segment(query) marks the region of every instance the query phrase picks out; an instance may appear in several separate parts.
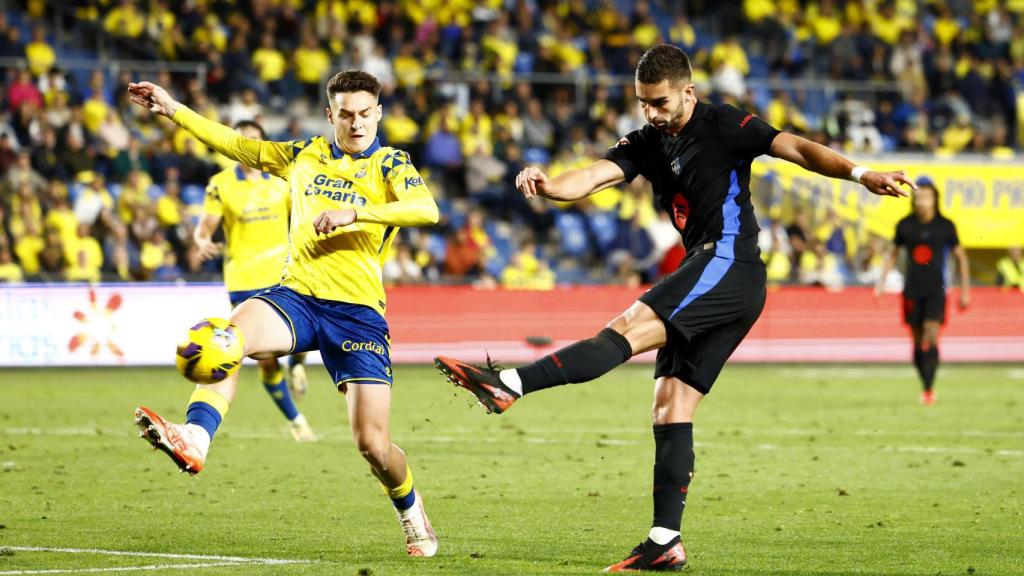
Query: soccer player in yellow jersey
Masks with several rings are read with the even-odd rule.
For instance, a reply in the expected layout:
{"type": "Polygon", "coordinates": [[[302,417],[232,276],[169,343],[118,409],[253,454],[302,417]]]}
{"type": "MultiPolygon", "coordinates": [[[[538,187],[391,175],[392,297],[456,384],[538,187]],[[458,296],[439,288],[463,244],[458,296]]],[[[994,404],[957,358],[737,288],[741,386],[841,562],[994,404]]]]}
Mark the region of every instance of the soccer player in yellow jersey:
{"type": "MultiPolygon", "coordinates": [[[[438,221],[438,208],[406,152],[380,145],[375,135],[383,111],[378,101],[380,83],[374,76],[357,70],[336,74],[328,83],[326,116],[333,129],[333,138],[318,137],[284,143],[248,139],[226,126],[206,119],[173,99],[162,87],[146,82],[129,84],[131,101],[172,120],[212,148],[241,163],[288,180],[292,197],[289,256],[281,285],[246,300],[232,312],[231,321],[243,335],[245,356],[264,358],[319,349],[332,379],[347,398],[350,425],[357,447],[392,500],[405,535],[408,555],[433,557],[438,546],[403,451],[390,441],[389,428],[392,377],[388,328],[383,316],[386,302],[382,281],[382,261],[398,227],[430,225],[438,221]]],[[[136,410],[136,421],[148,441],[168,454],[181,469],[194,474],[203,468],[212,437],[236,393],[238,372],[220,382],[195,388],[183,425],[169,423],[145,406],[136,410]]]]}
{"type": "MultiPolygon", "coordinates": [[[[213,235],[223,222],[226,242],[224,258],[224,278],[232,307],[236,307],[249,298],[280,283],[288,249],[288,233],[290,202],[290,190],[286,182],[265,172],[240,164],[215,174],[207,187],[202,216],[193,234],[201,259],[210,259],[221,252],[222,246],[213,242],[213,235]]],[[[287,381],[276,357],[258,360],[263,386],[277,407],[289,421],[291,434],[296,441],[315,441],[316,437],[306,419],[295,406],[290,389],[299,395],[305,392],[304,365],[293,354],[289,358],[291,373],[287,381]]],[[[252,121],[241,121],[234,128],[246,138],[264,140],[266,135],[260,125],[252,121]]]]}

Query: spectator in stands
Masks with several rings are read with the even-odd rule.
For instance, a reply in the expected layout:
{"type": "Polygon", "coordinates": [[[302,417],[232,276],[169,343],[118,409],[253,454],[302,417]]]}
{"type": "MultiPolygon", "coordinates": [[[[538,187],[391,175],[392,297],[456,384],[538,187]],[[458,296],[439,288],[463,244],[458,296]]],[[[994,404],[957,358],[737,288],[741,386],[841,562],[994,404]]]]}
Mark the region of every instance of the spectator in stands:
{"type": "MultiPolygon", "coordinates": [[[[108,217],[109,212],[113,209],[113,201],[105,185],[105,179],[101,173],[91,173],[89,181],[79,194],[74,203],[74,212],[80,224],[87,226],[86,236],[91,234],[91,226],[95,225],[108,217]]],[[[78,237],[82,237],[81,231],[78,237]]],[[[69,264],[73,262],[69,259],[69,264]]]]}
{"type": "Polygon", "coordinates": [[[522,119],[523,129],[524,145],[530,147],[541,148],[545,150],[550,150],[554,143],[554,129],[551,122],[544,113],[543,107],[539,99],[533,98],[528,101],[527,108],[527,115],[522,119]]]}
{"type": "MultiPolygon", "coordinates": [[[[280,99],[286,95],[284,80],[287,69],[287,63],[283,54],[278,48],[278,42],[271,32],[265,32],[261,37],[259,48],[252,53],[252,65],[257,74],[258,78],[266,87],[270,94],[280,99]]],[[[279,107],[283,104],[283,100],[278,100],[274,106],[279,107]]]]}
{"type": "Polygon", "coordinates": [[[472,241],[468,230],[464,226],[449,234],[444,263],[444,271],[445,275],[466,279],[476,279],[483,271],[483,256],[479,245],[472,241]]]}
{"type": "Polygon", "coordinates": [[[46,180],[32,167],[30,148],[24,148],[17,153],[15,163],[9,167],[1,183],[0,200],[11,196],[19,192],[23,186],[28,186],[28,193],[31,197],[40,195],[46,186],[46,180]]]}
{"type": "Polygon", "coordinates": [[[413,255],[412,251],[408,245],[396,239],[396,244],[393,248],[394,256],[384,263],[383,276],[386,283],[397,285],[419,284],[423,279],[423,272],[413,255]]]}
{"type": "Polygon", "coordinates": [[[441,190],[445,195],[455,197],[465,197],[464,162],[460,140],[452,129],[449,118],[442,112],[438,119],[437,128],[427,140],[424,146],[424,165],[431,170],[431,176],[438,175],[432,181],[439,183],[441,190]]]}
{"type": "Polygon", "coordinates": [[[510,263],[502,272],[500,279],[501,286],[506,289],[523,290],[550,290],[554,288],[556,279],[555,275],[544,260],[537,257],[537,245],[532,239],[526,239],[522,244],[520,250],[513,254],[510,263]]]}
{"type": "Polygon", "coordinates": [[[997,285],[1007,288],[1018,288],[1024,293],[1024,255],[1020,246],[1015,246],[1007,249],[1007,254],[1000,259],[996,265],[997,285]]]}
{"type": "MultiPolygon", "coordinates": [[[[331,64],[329,54],[319,44],[318,38],[310,28],[303,32],[301,46],[295,50],[293,57],[296,78],[309,104],[315,108],[320,102],[322,97],[320,88],[322,79],[326,77],[330,69],[331,64]]],[[[388,116],[393,115],[393,109],[389,107],[388,116]]]]}
{"type": "Polygon", "coordinates": [[[64,245],[59,232],[55,230],[47,230],[45,240],[44,249],[38,254],[39,268],[39,275],[41,279],[51,281],[58,281],[66,279],[66,266],[64,245]]]}
{"type": "Polygon", "coordinates": [[[53,49],[47,42],[45,37],[46,33],[44,26],[37,24],[33,29],[31,42],[25,46],[25,57],[28,62],[28,66],[29,70],[33,76],[39,78],[48,72],[53,66],[56,60],[56,54],[53,49]]]}
{"type": "Polygon", "coordinates": [[[139,11],[133,0],[121,0],[116,7],[111,10],[104,19],[103,26],[104,30],[109,34],[116,36],[122,36],[130,38],[137,38],[143,33],[146,28],[146,19],[139,11]]]}
{"type": "Polygon", "coordinates": [[[24,279],[24,275],[19,265],[14,261],[9,247],[5,244],[0,244],[0,283],[16,283],[20,282],[24,279]]]}
{"type": "Polygon", "coordinates": [[[808,215],[805,208],[799,207],[794,213],[793,220],[785,229],[789,246],[791,247],[791,280],[798,280],[799,276],[804,260],[804,253],[811,248],[810,241],[813,237],[810,230],[808,215]]]}
{"type": "Polygon", "coordinates": [[[99,243],[92,235],[91,225],[84,222],[79,225],[77,236],[74,241],[64,246],[65,253],[64,255],[67,266],[66,276],[69,281],[99,282],[103,263],[103,251],[99,243]]]}
{"type": "MultiPolygon", "coordinates": [[[[29,71],[25,69],[17,71],[15,81],[7,88],[7,97],[8,109],[13,113],[17,112],[26,105],[30,105],[37,109],[44,107],[44,101],[40,92],[36,86],[29,71]]],[[[28,144],[28,141],[22,144],[28,144]]]]}

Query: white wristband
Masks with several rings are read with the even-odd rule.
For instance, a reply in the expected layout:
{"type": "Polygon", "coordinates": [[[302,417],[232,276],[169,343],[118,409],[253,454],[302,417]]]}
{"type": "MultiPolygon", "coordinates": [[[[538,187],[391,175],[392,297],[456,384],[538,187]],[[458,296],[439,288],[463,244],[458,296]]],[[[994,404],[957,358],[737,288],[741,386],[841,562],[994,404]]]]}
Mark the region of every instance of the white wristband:
{"type": "Polygon", "coordinates": [[[862,177],[864,173],[865,173],[871,170],[866,167],[860,166],[856,166],[851,169],[850,179],[855,182],[860,183],[862,177]]]}

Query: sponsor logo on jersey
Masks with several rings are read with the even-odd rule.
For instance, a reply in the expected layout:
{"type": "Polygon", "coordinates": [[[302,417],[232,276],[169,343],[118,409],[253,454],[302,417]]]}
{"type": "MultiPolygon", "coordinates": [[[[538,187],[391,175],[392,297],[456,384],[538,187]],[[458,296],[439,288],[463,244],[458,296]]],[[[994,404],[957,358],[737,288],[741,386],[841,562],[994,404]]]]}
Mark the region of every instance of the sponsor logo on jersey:
{"type": "Polygon", "coordinates": [[[424,185],[424,180],[419,176],[415,176],[411,177],[405,177],[404,181],[406,189],[422,186],[424,185]]]}
{"type": "Polygon", "coordinates": [[[349,352],[356,352],[365,351],[374,353],[380,355],[386,355],[387,351],[383,345],[379,343],[370,341],[366,342],[355,342],[350,340],[346,340],[341,345],[342,351],[349,352]]]}
{"type": "Polygon", "coordinates": [[[344,178],[332,178],[322,174],[317,174],[312,181],[307,187],[305,191],[305,196],[322,196],[330,199],[334,201],[352,204],[359,206],[365,206],[367,202],[366,198],[352,192],[343,192],[343,190],[353,190],[353,182],[344,178]]]}
{"type": "Polygon", "coordinates": [[[359,169],[354,175],[355,178],[361,178],[365,177],[367,172],[367,168],[366,164],[364,164],[359,167],[359,169]]]}

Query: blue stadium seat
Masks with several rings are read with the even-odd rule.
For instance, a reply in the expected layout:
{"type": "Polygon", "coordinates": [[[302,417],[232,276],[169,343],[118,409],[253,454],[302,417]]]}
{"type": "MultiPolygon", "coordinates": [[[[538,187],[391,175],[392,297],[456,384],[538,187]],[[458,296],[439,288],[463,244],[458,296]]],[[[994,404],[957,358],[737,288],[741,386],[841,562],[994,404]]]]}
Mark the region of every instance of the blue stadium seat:
{"type": "Polygon", "coordinates": [[[583,258],[589,255],[589,246],[586,220],[584,216],[578,213],[570,212],[559,212],[556,216],[555,224],[561,238],[561,253],[574,258],[583,258]]]}
{"type": "Polygon", "coordinates": [[[109,183],[107,186],[108,191],[114,200],[117,201],[121,195],[122,189],[122,185],[117,183],[109,183]]]}
{"type": "Polygon", "coordinates": [[[598,211],[591,214],[588,220],[591,231],[595,239],[600,254],[605,254],[608,252],[615,240],[617,232],[617,216],[611,212],[598,211]]]}
{"type": "Polygon", "coordinates": [[[79,182],[71,182],[68,188],[68,195],[69,203],[73,204],[77,199],[84,189],[84,185],[79,182]]]}
{"type": "Polygon", "coordinates": [[[186,204],[202,204],[205,196],[205,190],[203,186],[192,184],[183,186],[181,194],[182,201],[186,204]]]}
{"type": "Polygon", "coordinates": [[[164,194],[164,190],[162,186],[154,183],[149,188],[147,192],[151,200],[155,201],[164,194]]]}
{"type": "Polygon", "coordinates": [[[533,72],[535,61],[535,55],[527,52],[520,52],[517,56],[512,70],[517,73],[529,73],[533,72]]]}
{"type": "Polygon", "coordinates": [[[523,155],[526,164],[547,164],[550,160],[550,155],[548,151],[542,148],[535,147],[525,148],[523,155]]]}

